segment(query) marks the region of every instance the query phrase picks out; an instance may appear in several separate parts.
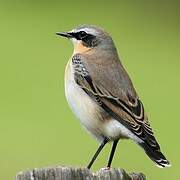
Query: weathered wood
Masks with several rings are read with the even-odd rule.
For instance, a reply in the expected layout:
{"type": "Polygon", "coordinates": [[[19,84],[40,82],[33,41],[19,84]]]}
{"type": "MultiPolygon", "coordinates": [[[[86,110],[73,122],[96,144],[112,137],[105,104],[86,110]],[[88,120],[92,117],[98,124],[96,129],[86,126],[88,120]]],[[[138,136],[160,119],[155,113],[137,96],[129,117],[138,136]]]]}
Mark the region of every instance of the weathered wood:
{"type": "Polygon", "coordinates": [[[93,173],[89,170],[85,168],[80,168],[68,167],[58,166],[56,167],[52,167],[42,168],[24,171],[17,174],[16,179],[17,180],[144,180],[146,179],[144,175],[141,173],[131,173],[129,174],[124,171],[126,170],[120,169],[115,169],[113,168],[109,170],[103,169],[101,169],[95,173],[93,173]]]}

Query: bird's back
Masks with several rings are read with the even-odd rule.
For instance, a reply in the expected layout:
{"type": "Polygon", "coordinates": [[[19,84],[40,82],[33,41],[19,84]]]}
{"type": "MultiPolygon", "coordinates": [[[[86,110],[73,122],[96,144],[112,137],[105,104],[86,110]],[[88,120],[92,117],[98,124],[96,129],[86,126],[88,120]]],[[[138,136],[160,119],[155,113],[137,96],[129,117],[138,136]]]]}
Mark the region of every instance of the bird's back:
{"type": "Polygon", "coordinates": [[[107,89],[113,95],[122,99],[123,100],[127,101],[127,94],[133,98],[137,98],[137,94],[133,85],[127,73],[119,59],[118,55],[115,51],[112,55],[112,52],[104,51],[105,52],[98,53],[94,52],[93,54],[84,54],[83,56],[83,60],[87,69],[91,72],[91,76],[93,80],[97,84],[103,86],[101,87],[106,87],[106,91],[107,89]]]}

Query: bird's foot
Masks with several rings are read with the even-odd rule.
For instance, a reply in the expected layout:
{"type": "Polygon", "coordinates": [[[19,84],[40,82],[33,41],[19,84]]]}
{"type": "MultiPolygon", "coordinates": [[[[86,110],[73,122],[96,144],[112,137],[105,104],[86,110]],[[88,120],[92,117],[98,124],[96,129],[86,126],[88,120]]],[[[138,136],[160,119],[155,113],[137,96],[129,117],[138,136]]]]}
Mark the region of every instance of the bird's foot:
{"type": "Polygon", "coordinates": [[[105,171],[107,171],[111,169],[111,167],[103,167],[105,168],[101,168],[100,170],[105,171]]]}

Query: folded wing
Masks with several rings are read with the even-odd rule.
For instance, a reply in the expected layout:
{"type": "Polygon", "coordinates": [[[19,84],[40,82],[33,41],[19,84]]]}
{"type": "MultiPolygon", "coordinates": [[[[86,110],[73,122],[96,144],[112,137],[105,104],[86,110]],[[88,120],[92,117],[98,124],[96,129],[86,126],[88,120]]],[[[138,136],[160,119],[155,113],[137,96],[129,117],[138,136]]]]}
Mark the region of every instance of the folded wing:
{"type": "MultiPolygon", "coordinates": [[[[145,115],[143,104],[137,96],[133,97],[130,93],[126,92],[127,93],[119,93],[127,97],[118,97],[113,94],[110,90],[112,88],[105,87],[98,81],[98,85],[89,72],[87,68],[83,62],[82,57],[78,55],[75,55],[72,60],[73,65],[74,69],[74,77],[76,82],[91,98],[111,116],[122,124],[127,128],[135,135],[142,140],[143,143],[140,144],[143,148],[149,157],[154,161],[160,166],[164,167],[169,163],[164,156],[160,151],[160,147],[155,138],[149,123],[148,122],[146,114],[145,115]]],[[[121,91],[121,89],[118,90],[121,91]]]]}

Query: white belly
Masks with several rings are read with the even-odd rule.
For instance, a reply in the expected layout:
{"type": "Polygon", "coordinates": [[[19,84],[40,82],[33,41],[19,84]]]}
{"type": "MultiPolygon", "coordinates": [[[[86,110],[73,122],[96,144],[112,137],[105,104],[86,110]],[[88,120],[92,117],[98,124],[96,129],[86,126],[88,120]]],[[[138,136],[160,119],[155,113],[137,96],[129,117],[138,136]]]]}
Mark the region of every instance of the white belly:
{"type": "Polygon", "coordinates": [[[99,139],[101,139],[100,133],[98,129],[98,128],[100,125],[100,123],[98,119],[98,107],[94,102],[77,84],[74,79],[73,75],[73,71],[71,65],[71,63],[68,63],[66,68],[65,79],[65,93],[68,103],[72,110],[80,121],[83,126],[93,135],[99,139]]]}
{"type": "Polygon", "coordinates": [[[73,70],[71,64],[71,62],[68,62],[66,69],[65,76],[65,92],[68,103],[72,110],[80,121],[83,126],[94,136],[100,141],[102,141],[105,136],[111,140],[123,137],[126,138],[136,139],[134,135],[125,127],[118,122],[117,120],[113,119],[108,120],[106,121],[101,117],[100,112],[100,107],[82,90],[75,81],[73,75],[73,70]]]}

